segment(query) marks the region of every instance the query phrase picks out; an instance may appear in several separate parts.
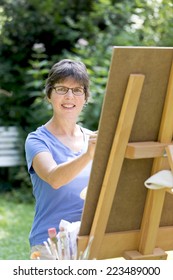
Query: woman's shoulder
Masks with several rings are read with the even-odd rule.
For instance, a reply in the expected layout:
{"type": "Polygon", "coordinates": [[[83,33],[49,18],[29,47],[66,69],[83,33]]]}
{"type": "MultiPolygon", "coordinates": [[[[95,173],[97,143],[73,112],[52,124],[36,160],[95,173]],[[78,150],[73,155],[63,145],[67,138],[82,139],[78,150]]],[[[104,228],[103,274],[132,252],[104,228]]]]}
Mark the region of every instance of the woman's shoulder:
{"type": "Polygon", "coordinates": [[[35,130],[28,133],[26,140],[27,141],[33,139],[41,139],[43,140],[46,136],[46,132],[44,128],[44,126],[41,126],[39,127],[35,130]]]}

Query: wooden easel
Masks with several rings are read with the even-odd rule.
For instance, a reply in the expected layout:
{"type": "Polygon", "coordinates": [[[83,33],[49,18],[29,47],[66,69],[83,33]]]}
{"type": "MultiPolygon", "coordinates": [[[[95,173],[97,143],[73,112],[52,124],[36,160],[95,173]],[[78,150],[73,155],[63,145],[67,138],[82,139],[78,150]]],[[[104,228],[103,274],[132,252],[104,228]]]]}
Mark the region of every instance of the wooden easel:
{"type": "MultiPolygon", "coordinates": [[[[151,190],[148,191],[146,203],[142,222],[139,247],[139,252],[133,253],[135,252],[126,252],[124,257],[131,259],[166,259],[167,257],[163,250],[158,250],[154,251],[155,247],[158,230],[161,216],[165,197],[165,189],[155,191],[151,190]]],[[[170,169],[170,167],[173,172],[173,160],[171,152],[173,146],[171,145],[173,133],[173,112],[172,108],[173,100],[173,63],[172,65],[169,82],[167,92],[161,123],[158,139],[158,142],[153,143],[152,149],[152,153],[154,153],[156,147],[164,145],[168,156],[168,162],[163,153],[157,156],[153,155],[154,159],[152,171],[152,174],[164,169],[170,169]]],[[[146,149],[146,153],[148,153],[147,144],[146,146],[144,142],[144,149],[146,149]]],[[[135,144],[134,147],[135,150],[135,144]]]]}
{"type": "MultiPolygon", "coordinates": [[[[173,250],[173,226],[160,227],[160,222],[167,189],[156,190],[148,190],[143,213],[141,220],[141,225],[140,229],[129,230],[106,233],[107,226],[109,222],[111,210],[117,193],[117,188],[125,159],[132,160],[154,158],[152,165],[151,175],[162,169],[171,169],[173,172],[173,156],[172,152],[173,148],[172,144],[173,128],[173,64],[169,76],[169,81],[167,86],[167,90],[157,141],[147,141],[133,142],[129,141],[132,131],[140,99],[145,83],[145,73],[130,74],[120,112],[116,128],[109,151],[104,174],[100,191],[96,204],[95,212],[93,217],[91,226],[87,235],[83,235],[82,229],[79,234],[78,243],[78,252],[83,251],[87,245],[90,236],[94,236],[90,251],[89,259],[98,258],[109,258],[122,256],[127,259],[166,259],[167,257],[165,250],[173,250]],[[167,241],[165,240],[165,234],[167,241]]],[[[83,224],[86,217],[85,210],[88,202],[86,201],[82,223],[83,224]]],[[[92,175],[89,187],[92,186],[92,175]]]]}

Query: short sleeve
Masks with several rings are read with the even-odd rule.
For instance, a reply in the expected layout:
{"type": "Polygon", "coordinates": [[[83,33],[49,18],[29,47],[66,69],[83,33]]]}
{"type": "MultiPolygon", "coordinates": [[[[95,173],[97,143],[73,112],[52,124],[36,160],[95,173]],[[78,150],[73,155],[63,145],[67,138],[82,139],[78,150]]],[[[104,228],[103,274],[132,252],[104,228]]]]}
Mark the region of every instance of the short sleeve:
{"type": "Polygon", "coordinates": [[[35,154],[37,154],[41,152],[46,152],[44,151],[50,152],[47,145],[46,146],[46,142],[38,136],[33,133],[30,133],[26,139],[25,144],[25,151],[26,159],[28,170],[29,173],[33,173],[34,171],[32,167],[33,158],[37,155],[35,154]]]}

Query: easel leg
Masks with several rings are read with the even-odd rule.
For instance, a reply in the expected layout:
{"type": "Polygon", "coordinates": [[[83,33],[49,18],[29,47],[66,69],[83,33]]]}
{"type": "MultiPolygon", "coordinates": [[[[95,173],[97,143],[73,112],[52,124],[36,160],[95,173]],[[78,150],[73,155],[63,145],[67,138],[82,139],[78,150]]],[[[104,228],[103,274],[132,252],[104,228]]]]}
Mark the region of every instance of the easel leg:
{"type": "Polygon", "coordinates": [[[94,235],[94,239],[91,245],[89,259],[97,258],[99,252],[105,232],[115,192],[122,166],[124,158],[127,145],[130,135],[139,100],[144,80],[144,75],[132,74],[129,79],[122,108],[119,120],[115,134],[110,155],[107,166],[97,206],[91,230],[90,237],[94,235]]]}

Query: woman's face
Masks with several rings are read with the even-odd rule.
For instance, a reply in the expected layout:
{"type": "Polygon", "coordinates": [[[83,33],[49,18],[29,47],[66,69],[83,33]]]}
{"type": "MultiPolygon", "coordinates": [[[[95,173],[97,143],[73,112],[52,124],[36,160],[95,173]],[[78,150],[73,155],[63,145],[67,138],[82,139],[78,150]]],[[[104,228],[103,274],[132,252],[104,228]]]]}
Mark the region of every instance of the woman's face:
{"type": "MultiPolygon", "coordinates": [[[[51,104],[55,115],[59,117],[73,119],[77,119],[80,113],[81,112],[86,101],[85,94],[78,96],[74,95],[71,89],[68,90],[66,94],[62,95],[58,94],[54,88],[51,93],[51,95],[48,99],[51,104]]],[[[53,86],[56,88],[60,86],[62,87],[73,88],[83,88],[78,82],[71,78],[67,78],[62,82],[57,83],[53,86]]]]}

